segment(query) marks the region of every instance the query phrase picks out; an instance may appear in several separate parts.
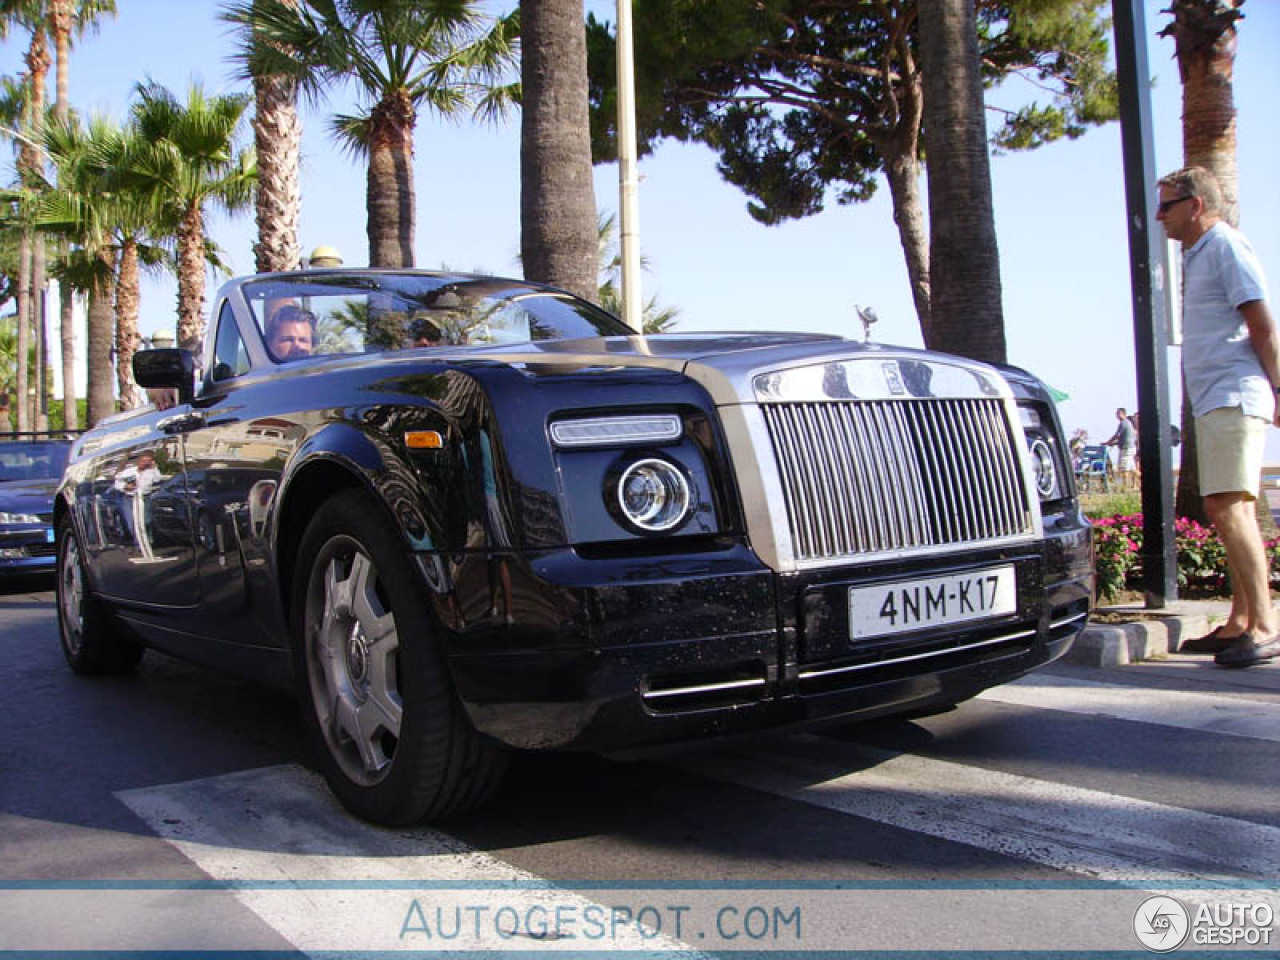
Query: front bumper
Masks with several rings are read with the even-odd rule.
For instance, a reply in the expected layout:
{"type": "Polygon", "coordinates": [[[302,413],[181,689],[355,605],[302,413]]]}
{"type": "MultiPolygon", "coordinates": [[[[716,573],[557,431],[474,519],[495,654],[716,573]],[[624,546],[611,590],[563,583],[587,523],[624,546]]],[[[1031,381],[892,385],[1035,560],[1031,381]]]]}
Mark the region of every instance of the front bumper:
{"type": "Polygon", "coordinates": [[[618,751],[761,729],[807,725],[843,718],[866,718],[956,703],[1062,656],[1086,623],[1093,587],[1090,530],[1078,519],[1050,522],[1045,540],[1013,548],[976,551],[962,560],[911,561],[777,576],[742,546],[704,557],[637,561],[584,560],[569,552],[540,555],[527,564],[527,576],[515,575],[511,613],[500,622],[479,621],[452,635],[448,658],[458,694],[478,731],[516,748],[618,751]],[[1000,618],[857,642],[848,640],[847,588],[877,579],[895,581],[997,565],[1011,563],[1019,570],[1017,611],[1000,618]]]}
{"type": "Polygon", "coordinates": [[[47,572],[53,570],[56,565],[56,548],[52,526],[17,525],[0,529],[0,575],[47,572]]]}

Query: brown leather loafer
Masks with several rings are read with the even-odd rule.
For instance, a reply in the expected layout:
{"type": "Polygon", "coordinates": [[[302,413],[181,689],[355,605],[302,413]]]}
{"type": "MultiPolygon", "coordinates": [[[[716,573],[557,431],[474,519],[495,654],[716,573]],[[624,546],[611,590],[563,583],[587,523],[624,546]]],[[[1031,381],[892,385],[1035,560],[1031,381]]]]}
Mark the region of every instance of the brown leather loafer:
{"type": "Polygon", "coordinates": [[[1207,634],[1189,639],[1180,645],[1177,652],[1188,653],[1216,654],[1227,649],[1241,638],[1240,634],[1230,635],[1224,632],[1224,628],[1221,624],[1207,634]]]}
{"type": "Polygon", "coordinates": [[[1280,655],[1280,634],[1259,642],[1253,635],[1246,633],[1229,647],[1215,656],[1215,663],[1224,667],[1246,667],[1271,660],[1280,655]]]}

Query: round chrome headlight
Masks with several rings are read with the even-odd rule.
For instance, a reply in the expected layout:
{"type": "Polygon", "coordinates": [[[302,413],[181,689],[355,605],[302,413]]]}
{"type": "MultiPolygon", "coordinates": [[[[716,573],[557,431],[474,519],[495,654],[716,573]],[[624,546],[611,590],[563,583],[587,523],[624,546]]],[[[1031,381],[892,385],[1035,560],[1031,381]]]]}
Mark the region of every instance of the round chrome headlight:
{"type": "Polygon", "coordinates": [[[1054,496],[1058,487],[1057,471],[1052,452],[1047,443],[1042,438],[1036,438],[1030,446],[1031,463],[1036,487],[1041,499],[1048,499],[1054,496]]]}
{"type": "Polygon", "coordinates": [[[620,510],[628,522],[645,531],[660,532],[672,529],[685,520],[689,514],[690,496],[689,484],[682,472],[674,465],[666,460],[651,458],[637,461],[624,470],[617,483],[617,499],[620,510]]]}

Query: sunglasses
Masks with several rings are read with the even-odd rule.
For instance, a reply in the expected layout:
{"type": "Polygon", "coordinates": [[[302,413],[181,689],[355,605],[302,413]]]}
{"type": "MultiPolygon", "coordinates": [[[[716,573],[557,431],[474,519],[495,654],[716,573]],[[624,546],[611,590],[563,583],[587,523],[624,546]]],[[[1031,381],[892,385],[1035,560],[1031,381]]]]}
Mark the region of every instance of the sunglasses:
{"type": "Polygon", "coordinates": [[[1174,206],[1184,201],[1194,198],[1189,195],[1166,201],[1162,201],[1158,203],[1157,210],[1158,214],[1165,214],[1174,206]]]}

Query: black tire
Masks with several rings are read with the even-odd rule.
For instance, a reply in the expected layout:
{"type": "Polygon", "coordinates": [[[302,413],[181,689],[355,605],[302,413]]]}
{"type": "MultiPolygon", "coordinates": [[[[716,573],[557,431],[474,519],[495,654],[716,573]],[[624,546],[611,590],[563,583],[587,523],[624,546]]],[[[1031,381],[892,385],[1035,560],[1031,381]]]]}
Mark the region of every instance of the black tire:
{"type": "Polygon", "coordinates": [[[388,516],[368,494],[354,489],[335,495],[319,508],[302,538],[293,593],[291,624],[294,640],[294,671],[305,724],[327,783],[341,802],[359,817],[392,827],[447,816],[483,802],[498,785],[507,766],[508,752],[475,733],[453,690],[439,641],[440,629],[425,599],[426,588],[407,557],[403,542],[388,516]]]}
{"type": "Polygon", "coordinates": [[[121,632],[92,593],[87,580],[81,546],[70,516],[64,516],[59,526],[58,537],[56,583],[56,598],[61,648],[71,670],[80,675],[98,675],[128,672],[136,666],[144,652],[143,647],[121,632]]]}

